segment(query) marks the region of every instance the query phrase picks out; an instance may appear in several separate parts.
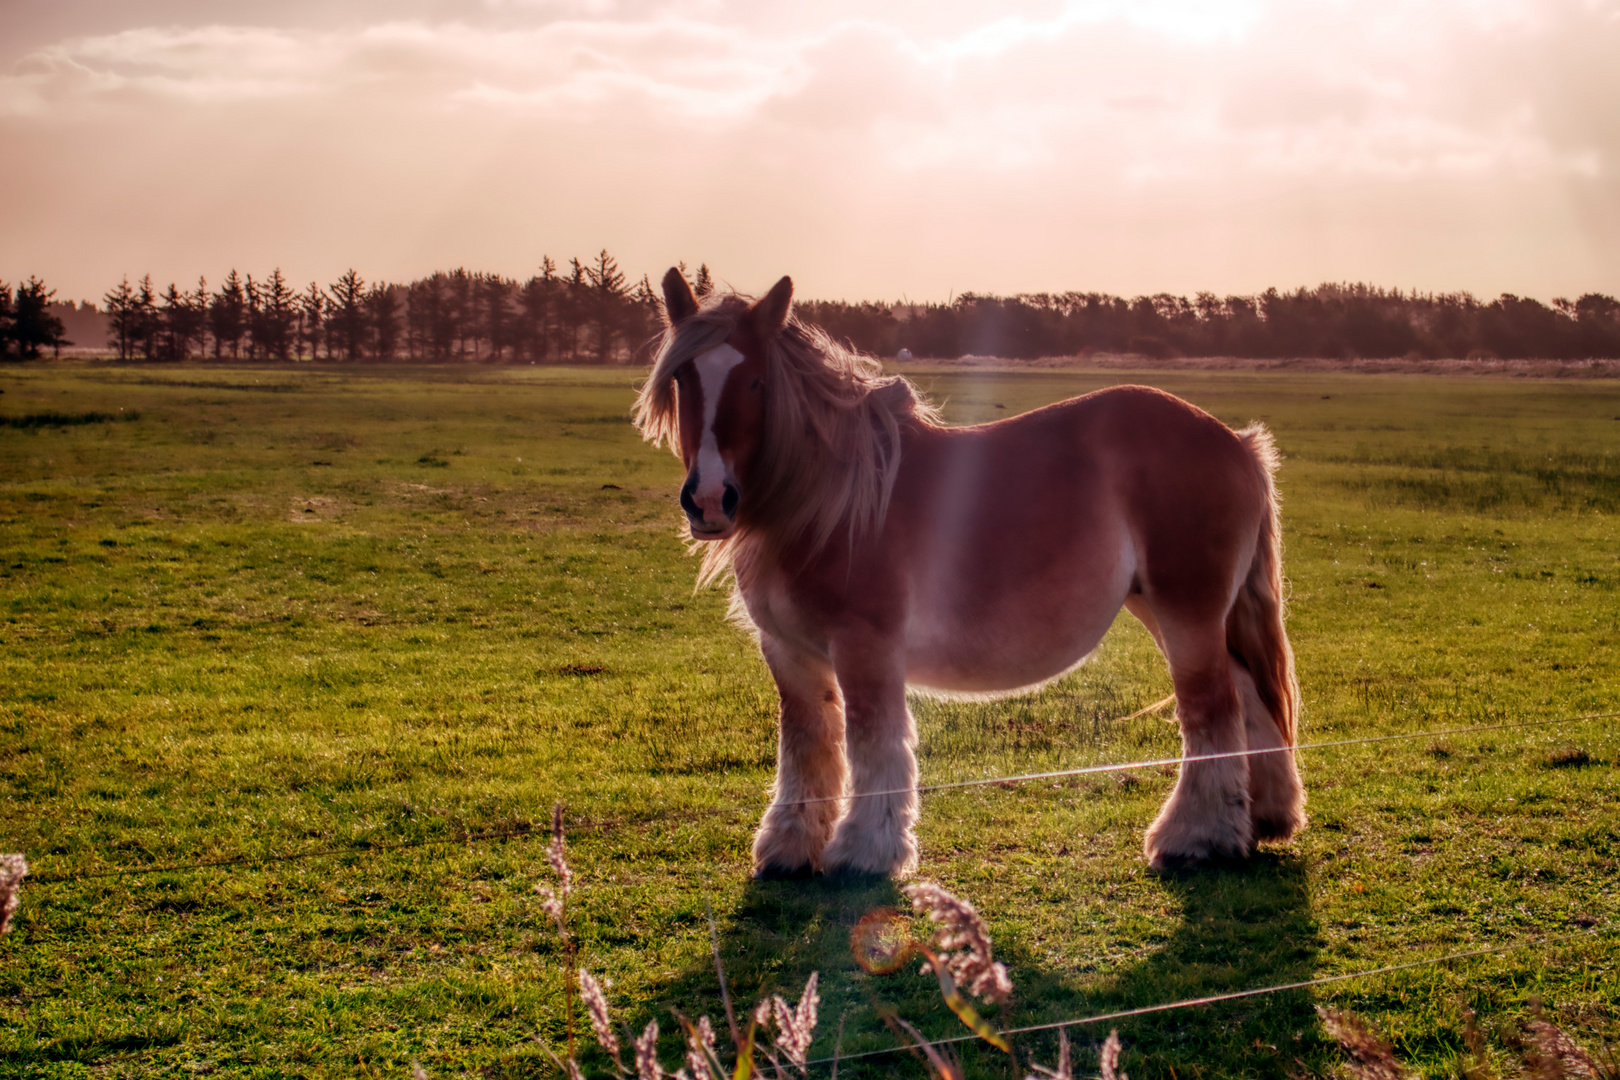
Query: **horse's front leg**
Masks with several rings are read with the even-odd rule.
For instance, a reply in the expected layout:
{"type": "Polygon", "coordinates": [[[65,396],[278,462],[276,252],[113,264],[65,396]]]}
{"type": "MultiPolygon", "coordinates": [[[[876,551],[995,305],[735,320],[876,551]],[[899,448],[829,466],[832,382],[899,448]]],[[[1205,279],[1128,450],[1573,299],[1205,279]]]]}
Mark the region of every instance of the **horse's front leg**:
{"type": "Polygon", "coordinates": [[[834,642],[833,663],[844,698],[846,745],[853,781],[848,808],[823,856],[823,867],[828,874],[905,876],[916,870],[917,850],[914,828],[918,810],[915,724],[905,701],[904,660],[897,645],[864,635],[834,642]]]}
{"type": "Polygon", "coordinates": [[[753,847],[753,865],[756,878],[798,877],[816,870],[839,817],[848,774],[844,751],[844,725],[841,701],[832,666],[825,659],[794,650],[763,633],[760,644],[780,693],[778,766],[772,801],[756,834],[753,847]]]}

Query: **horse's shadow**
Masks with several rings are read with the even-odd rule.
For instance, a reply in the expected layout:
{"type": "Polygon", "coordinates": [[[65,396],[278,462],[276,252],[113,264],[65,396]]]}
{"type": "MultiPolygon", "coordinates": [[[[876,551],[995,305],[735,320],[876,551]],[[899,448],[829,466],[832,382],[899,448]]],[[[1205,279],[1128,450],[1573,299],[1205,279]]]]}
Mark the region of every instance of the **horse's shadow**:
{"type": "MultiPolygon", "coordinates": [[[[1322,938],[1311,906],[1307,864],[1297,854],[1266,851],[1242,863],[1213,866],[1166,876],[1162,884],[1181,904],[1181,919],[1164,947],[1099,982],[1075,984],[1076,1000],[1101,1014],[1305,981],[1313,976],[1322,938]]],[[[1312,996],[1302,988],[1142,1015],[1098,1024],[1070,1035],[1098,1042],[1116,1026],[1137,1066],[1130,1071],[1138,1078],[1220,1074],[1240,1068],[1245,1076],[1295,1076],[1316,1071],[1309,1063],[1320,1048],[1312,996]]]]}
{"type": "MultiPolygon", "coordinates": [[[[1180,919],[1166,938],[1149,940],[1140,959],[1111,966],[1081,958],[1070,964],[1035,955],[1015,930],[996,939],[996,956],[1007,964],[1016,988],[1012,1003],[984,1011],[1000,1028],[1020,1027],[1310,979],[1321,940],[1310,904],[1306,865],[1294,854],[1264,852],[1245,862],[1203,868],[1160,877],[1166,907],[1180,919]]],[[[932,1037],[967,1033],[943,1003],[935,980],[919,974],[915,959],[893,973],[868,973],[858,965],[850,949],[850,929],[865,915],[880,908],[909,908],[896,884],[885,881],[817,881],[750,882],[733,908],[716,912],[722,961],[740,1022],[758,998],[775,993],[795,1003],[811,970],[820,972],[821,1020],[810,1056],[850,1055],[895,1045],[899,1040],[881,1015],[889,1009],[932,1037]]],[[[1310,1071],[1316,1023],[1308,990],[1294,990],[1209,1005],[1155,1013],[1070,1028],[1078,1076],[1095,1060],[1093,1048],[1116,1026],[1127,1048],[1126,1066],[1136,1080],[1221,1074],[1231,1069],[1280,1077],[1310,1071]]],[[[726,1041],[715,967],[699,963],[662,985],[639,1023],[680,1010],[690,1015],[707,1012],[726,1041]]],[[[840,1077],[889,1075],[897,1071],[922,1075],[922,1064],[901,1054],[841,1061],[840,1077]]],[[[953,1046],[967,1075],[1010,1076],[1008,1058],[981,1043],[953,1046]]],[[[1055,1065],[1057,1036],[1051,1031],[1017,1036],[1022,1076],[1030,1059],[1055,1065]]],[[[1109,915],[1092,899],[1085,908],[1093,916],[1109,915]]]]}

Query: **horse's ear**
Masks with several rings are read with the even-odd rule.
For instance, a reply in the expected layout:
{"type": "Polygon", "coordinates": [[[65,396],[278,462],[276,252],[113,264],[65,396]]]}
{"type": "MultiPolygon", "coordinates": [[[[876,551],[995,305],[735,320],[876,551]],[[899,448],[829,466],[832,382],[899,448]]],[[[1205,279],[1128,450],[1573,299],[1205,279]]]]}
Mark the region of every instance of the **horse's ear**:
{"type": "Polygon", "coordinates": [[[749,314],[755,329],[761,339],[766,340],[773,337],[783,329],[788,319],[791,307],[793,287],[791,277],[783,276],[760,301],[751,308],[749,314]]]}
{"type": "Polygon", "coordinates": [[[690,286],[679,269],[672,266],[663,278],[662,284],[666,313],[669,324],[674,326],[698,310],[698,302],[690,286]]]}

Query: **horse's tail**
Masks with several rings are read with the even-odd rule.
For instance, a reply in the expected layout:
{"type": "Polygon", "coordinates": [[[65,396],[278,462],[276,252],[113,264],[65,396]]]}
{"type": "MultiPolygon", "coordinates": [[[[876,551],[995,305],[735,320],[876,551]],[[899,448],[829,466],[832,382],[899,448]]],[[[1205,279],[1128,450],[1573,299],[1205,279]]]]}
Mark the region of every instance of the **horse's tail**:
{"type": "Polygon", "coordinates": [[[1227,619],[1227,643],[1229,652],[1244,664],[1251,675],[1260,696],[1287,745],[1294,745],[1300,698],[1292,650],[1284,625],[1285,585],[1282,573],[1282,548],[1279,521],[1279,500],[1273,476],[1280,459],[1271,432],[1258,422],[1236,433],[1253,461],[1266,498],[1255,553],[1227,619]]]}

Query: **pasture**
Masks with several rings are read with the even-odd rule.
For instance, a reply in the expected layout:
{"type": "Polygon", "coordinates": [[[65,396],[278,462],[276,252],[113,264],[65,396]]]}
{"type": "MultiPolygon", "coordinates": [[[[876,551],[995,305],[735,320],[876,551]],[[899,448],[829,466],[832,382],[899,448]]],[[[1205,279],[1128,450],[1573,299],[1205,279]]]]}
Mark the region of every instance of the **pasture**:
{"type": "MultiPolygon", "coordinates": [[[[822,1018],[813,1053],[892,1046],[877,1008],[886,1002],[930,1036],[962,1029],[915,969],[868,976],[850,958],[848,927],[872,907],[904,905],[890,884],[748,883],[748,844],[774,763],[774,691],[750,640],[724,622],[724,592],[698,592],[677,531],[678,462],[642,444],[626,419],[636,373],[621,370],[38,366],[0,369],[0,851],[25,851],[32,866],[14,933],[0,940],[0,1076],[407,1076],[413,1057],[433,1076],[555,1076],[543,1047],[563,1044],[561,954],[532,887],[548,879],[542,835],[556,799],[568,807],[580,962],[610,980],[609,999],[635,1028],[659,1018],[675,1061],[672,1012],[718,1014],[705,905],[712,906],[730,985],[744,1003],[822,972],[822,1018]]],[[[977,904],[1017,990],[990,1018],[1005,1027],[1336,974],[1517,940],[1545,943],[1480,958],[1120,1023],[1132,1078],[1327,1075],[1339,1060],[1311,1007],[1326,1002],[1363,1012],[1428,1076],[1458,1075],[1463,1009],[1477,1009],[1497,1054],[1535,997],[1589,1045],[1620,1041],[1620,797],[1615,720],[1304,752],[1312,824],[1296,843],[1239,865],[1157,877],[1140,860],[1141,833],[1173,781],[1165,769],[925,795],[921,873],[977,904]]],[[[1620,385],[1610,382],[1324,373],[915,372],[955,423],[997,418],[1113,382],[1152,381],[1236,424],[1265,419],[1286,455],[1279,479],[1307,743],[1620,709],[1620,385]]],[[[1091,661],[1042,693],[989,704],[916,700],[924,783],[1176,754],[1175,727],[1154,716],[1120,719],[1170,692],[1148,635],[1124,615],[1091,661]]],[[[1012,1076],[997,1051],[965,1047],[969,1076],[1012,1076]]],[[[840,1076],[923,1070],[904,1057],[842,1066],[840,1076]]],[[[1050,1064],[1056,1037],[1017,1040],[1050,1064]]],[[[1083,1049],[1107,1027],[1071,1032],[1083,1049]]]]}

